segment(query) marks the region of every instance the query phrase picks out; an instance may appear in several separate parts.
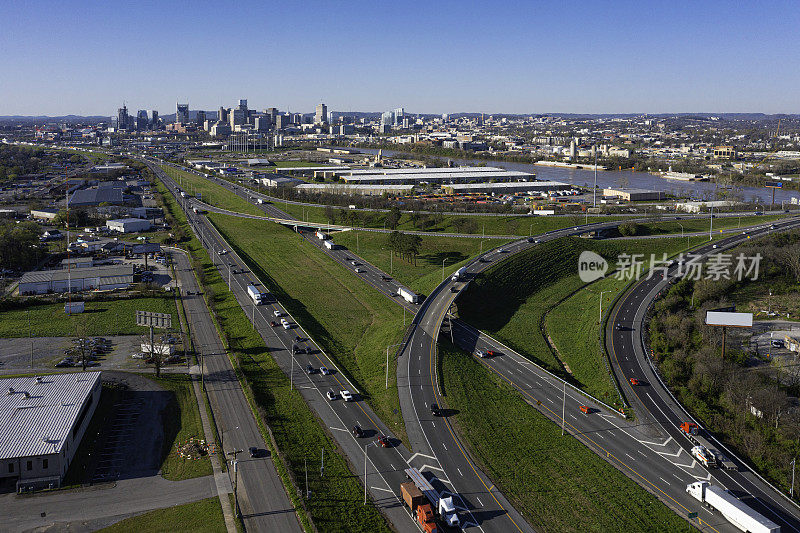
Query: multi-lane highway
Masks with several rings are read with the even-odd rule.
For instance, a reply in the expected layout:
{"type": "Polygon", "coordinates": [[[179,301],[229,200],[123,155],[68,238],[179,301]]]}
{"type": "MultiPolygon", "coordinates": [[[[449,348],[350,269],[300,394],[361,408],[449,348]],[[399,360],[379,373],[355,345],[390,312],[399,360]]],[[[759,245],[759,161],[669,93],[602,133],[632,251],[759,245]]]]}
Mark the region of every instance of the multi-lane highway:
{"type": "MultiPolygon", "coordinates": [[[[645,322],[647,311],[659,295],[680,277],[680,267],[677,263],[669,269],[667,278],[661,275],[641,280],[620,298],[618,303],[612,310],[606,335],[608,352],[615,372],[627,398],[631,400],[643,423],[656,423],[662,430],[662,436],[673,443],[672,450],[683,450],[683,457],[690,457],[688,453],[692,444],[678,428],[682,422],[693,421],[691,417],[670,393],[654,369],[645,349],[644,337],[647,333],[645,322]],[[641,380],[646,386],[631,386],[630,378],[641,380]]],[[[737,470],[711,469],[709,473],[713,482],[737,493],[751,494],[748,504],[781,526],[784,531],[800,531],[800,510],[797,505],[778,493],[748,467],[736,458],[737,470]]],[[[702,256],[720,252],[745,242],[748,238],[758,236],[770,231],[777,231],[800,226],[798,219],[790,219],[770,226],[737,235],[697,249],[692,253],[702,256]]]]}
{"type": "MultiPolygon", "coordinates": [[[[690,457],[687,446],[658,423],[630,422],[540,368],[502,344],[455,319],[452,328],[455,342],[469,351],[492,349],[500,354],[493,358],[478,360],[489,370],[495,372],[517,389],[531,405],[558,423],[563,423],[566,430],[682,515],[698,511],[699,504],[685,493],[685,485],[696,479],[712,479],[711,474],[690,457]],[[589,405],[596,411],[588,416],[579,413],[579,405],[589,405]],[[566,416],[561,415],[562,401],[566,416]]],[[[407,344],[403,347],[398,367],[398,384],[405,423],[416,459],[441,480],[440,488],[456,493],[465,509],[469,509],[469,521],[480,525],[483,530],[528,530],[528,526],[473,463],[446,418],[432,415],[430,405],[436,403],[441,406],[446,403],[438,393],[436,370],[436,339],[449,308],[465,282],[447,280],[419,307],[396,297],[397,282],[348,250],[326,250],[329,255],[399,304],[417,313],[407,344]]],[[[467,280],[491,265],[539,242],[587,231],[587,226],[578,226],[515,242],[498,250],[491,250],[467,267],[467,280]]],[[[752,494],[779,510],[768,515],[792,531],[797,527],[791,503],[767,496],[773,492],[767,487],[721,483],[752,494]]],[[[706,512],[700,516],[703,526],[715,531],[733,531],[732,526],[722,518],[706,512]]],[[[272,218],[287,218],[286,214],[268,203],[260,204],[272,218]]],[[[638,404],[645,416],[662,406],[638,404]]],[[[306,230],[298,228],[312,242],[321,247],[323,243],[306,230]]],[[[621,339],[619,346],[633,349],[634,341],[621,339]]],[[[601,229],[618,223],[593,224],[592,229],[601,229]]],[[[769,230],[766,226],[748,231],[752,235],[769,230]]],[[[256,196],[243,188],[241,195],[251,200],[256,196]]],[[[738,477],[757,479],[752,473],[736,473],[738,477]]],[[[747,237],[737,236],[719,243],[736,242],[747,237]]],[[[608,339],[619,338],[614,331],[608,339]]]]}
{"type": "MultiPolygon", "coordinates": [[[[268,304],[254,305],[245,288],[251,283],[268,293],[266,288],[203,215],[194,214],[186,202],[184,210],[191,225],[202,241],[229,287],[263,339],[271,354],[305,401],[321,420],[330,436],[334,438],[358,475],[364,477],[364,457],[367,453],[367,484],[373,501],[399,531],[418,531],[410,515],[401,504],[399,486],[406,478],[404,470],[410,466],[422,467],[421,457],[411,453],[358,395],[359,391],[274,297],[268,297],[268,304]],[[391,444],[388,448],[372,445],[380,435],[389,435],[391,444]],[[348,390],[356,396],[354,401],[345,403],[340,394],[341,390],[348,390]],[[363,437],[354,436],[352,430],[356,425],[363,429],[363,437]],[[280,325],[280,319],[288,320],[289,330],[280,325]],[[335,392],[335,400],[327,400],[328,391],[335,392]],[[304,353],[292,354],[294,345],[304,353]],[[329,369],[330,373],[322,374],[321,367],[329,369]],[[312,373],[306,372],[309,365],[314,369],[312,373]]],[[[151,167],[180,202],[177,185],[156,167],[151,167]]]]}

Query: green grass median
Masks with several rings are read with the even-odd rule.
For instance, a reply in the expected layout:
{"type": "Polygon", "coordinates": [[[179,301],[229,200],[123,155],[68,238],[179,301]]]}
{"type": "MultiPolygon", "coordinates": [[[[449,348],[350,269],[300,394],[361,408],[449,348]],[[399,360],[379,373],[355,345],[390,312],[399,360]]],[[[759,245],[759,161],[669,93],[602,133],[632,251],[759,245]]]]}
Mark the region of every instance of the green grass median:
{"type": "Polygon", "coordinates": [[[98,531],[105,533],[147,532],[152,533],[177,533],[181,532],[204,533],[224,533],[226,529],[219,498],[213,497],[186,504],[150,511],[118,522],[98,531]]]}
{"type": "Polygon", "coordinates": [[[652,532],[691,532],[693,528],[657,499],[571,436],[562,436],[559,427],[525,402],[520,394],[504,381],[478,363],[475,358],[444,341],[439,347],[447,407],[457,413],[451,418],[460,435],[464,438],[472,457],[536,531],[572,532],[601,531],[652,532]],[[491,406],[492,416],[487,416],[486,406],[491,406]]]}

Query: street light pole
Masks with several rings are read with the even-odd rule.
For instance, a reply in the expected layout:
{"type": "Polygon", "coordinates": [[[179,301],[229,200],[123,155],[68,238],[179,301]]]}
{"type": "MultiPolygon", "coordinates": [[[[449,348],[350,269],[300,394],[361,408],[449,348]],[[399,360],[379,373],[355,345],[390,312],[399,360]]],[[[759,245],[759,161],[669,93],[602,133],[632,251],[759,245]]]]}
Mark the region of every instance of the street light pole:
{"type": "Polygon", "coordinates": [[[444,265],[445,267],[445,263],[447,259],[448,258],[444,258],[442,264],[442,282],[444,282],[445,274],[444,265]]]}
{"type": "Polygon", "coordinates": [[[709,236],[709,240],[712,240],[713,220],[713,206],[711,207],[710,218],[709,236]]]}
{"type": "Polygon", "coordinates": [[[388,357],[389,353],[389,350],[394,347],[400,346],[404,343],[401,342],[387,347],[386,352],[386,389],[388,389],[388,379],[389,361],[388,357]]]}

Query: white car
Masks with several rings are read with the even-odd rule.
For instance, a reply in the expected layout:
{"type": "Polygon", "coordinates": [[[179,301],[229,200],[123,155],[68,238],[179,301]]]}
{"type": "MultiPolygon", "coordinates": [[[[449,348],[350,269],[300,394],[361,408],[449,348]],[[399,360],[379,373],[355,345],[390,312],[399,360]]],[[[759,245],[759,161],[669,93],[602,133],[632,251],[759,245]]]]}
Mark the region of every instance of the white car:
{"type": "Polygon", "coordinates": [[[323,375],[330,375],[331,372],[330,371],[327,367],[323,366],[321,367],[320,368],[320,373],[323,375]]]}
{"type": "Polygon", "coordinates": [[[363,273],[364,271],[364,270],[360,268],[356,268],[354,269],[355,273],[363,273]]]}
{"type": "Polygon", "coordinates": [[[352,393],[348,390],[343,390],[339,392],[343,400],[347,402],[355,400],[354,399],[354,397],[352,393]]]}
{"type": "Polygon", "coordinates": [[[225,249],[223,249],[219,251],[219,255],[224,255],[228,253],[229,252],[225,249]]]}
{"type": "Polygon", "coordinates": [[[283,319],[282,318],[281,323],[282,325],[285,330],[289,330],[291,327],[290,323],[287,320],[283,319]]]}
{"type": "Polygon", "coordinates": [[[354,260],[353,261],[352,259],[351,264],[354,266],[358,265],[358,262],[354,260]]]}
{"type": "Polygon", "coordinates": [[[336,399],[337,397],[336,393],[334,391],[330,390],[328,392],[327,390],[326,396],[329,401],[332,401],[336,399]]]}
{"type": "Polygon", "coordinates": [[[717,249],[717,245],[715,243],[712,247],[713,249],[717,249]]]}
{"type": "Polygon", "coordinates": [[[282,315],[281,311],[277,310],[274,310],[273,315],[276,317],[281,317],[282,315]]]}
{"type": "Polygon", "coordinates": [[[481,350],[477,350],[475,353],[475,355],[481,358],[485,358],[486,357],[486,353],[485,352],[481,350]]]}

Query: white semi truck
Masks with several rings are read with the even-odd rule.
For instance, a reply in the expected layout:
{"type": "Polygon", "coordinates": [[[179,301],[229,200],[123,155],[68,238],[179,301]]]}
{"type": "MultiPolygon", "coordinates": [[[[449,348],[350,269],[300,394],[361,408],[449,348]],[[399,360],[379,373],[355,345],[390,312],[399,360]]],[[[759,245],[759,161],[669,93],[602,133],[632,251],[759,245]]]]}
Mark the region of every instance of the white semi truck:
{"type": "Polygon", "coordinates": [[[325,240],[329,238],[328,235],[321,231],[316,231],[315,234],[317,238],[321,240],[325,240]]]}
{"type": "Polygon", "coordinates": [[[725,490],[706,481],[698,481],[690,484],[686,488],[686,492],[705,505],[718,511],[733,525],[742,531],[752,533],[780,533],[781,527],[754,510],[725,490]]]}
{"type": "Polygon", "coordinates": [[[460,267],[452,276],[452,281],[458,281],[463,278],[466,273],[466,267],[460,267]]]}
{"type": "Polygon", "coordinates": [[[419,303],[419,295],[418,295],[411,291],[402,287],[398,287],[397,291],[397,295],[401,297],[408,302],[415,304],[419,303]]]}
{"type": "Polygon", "coordinates": [[[247,291],[249,296],[253,300],[254,304],[259,305],[263,303],[265,299],[265,295],[255,286],[251,284],[247,286],[247,291]]]}

